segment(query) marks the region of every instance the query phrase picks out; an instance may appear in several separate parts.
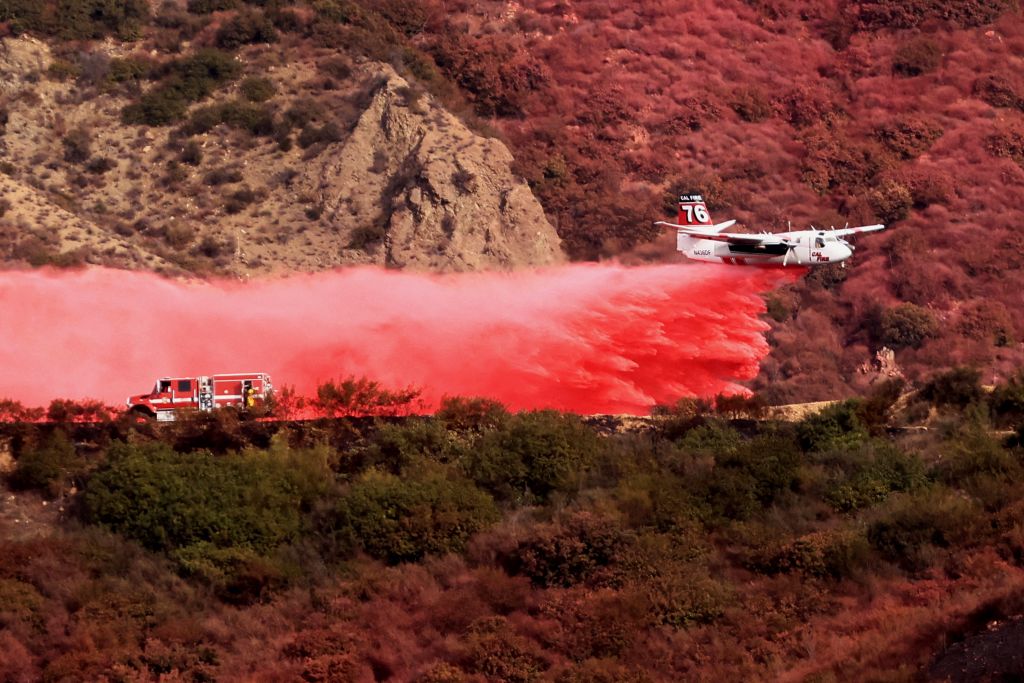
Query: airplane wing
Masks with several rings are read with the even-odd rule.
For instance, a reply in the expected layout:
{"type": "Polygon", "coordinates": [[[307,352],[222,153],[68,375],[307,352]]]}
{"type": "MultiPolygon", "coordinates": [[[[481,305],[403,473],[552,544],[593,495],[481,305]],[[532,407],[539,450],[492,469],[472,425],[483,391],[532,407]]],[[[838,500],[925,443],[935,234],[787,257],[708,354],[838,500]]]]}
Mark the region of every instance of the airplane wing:
{"type": "MultiPolygon", "coordinates": [[[[655,224],[676,228],[680,234],[684,234],[692,237],[751,247],[764,247],[778,245],[795,245],[796,243],[780,236],[771,234],[750,234],[715,232],[709,231],[720,227],[716,225],[704,230],[661,221],[655,224]]],[[[721,227],[729,227],[736,221],[731,221],[721,227]]]]}
{"type": "Polygon", "coordinates": [[[845,228],[832,231],[828,231],[828,233],[839,237],[841,237],[863,232],[871,232],[885,229],[886,226],[881,224],[877,224],[875,225],[864,226],[849,228],[845,228]]]}

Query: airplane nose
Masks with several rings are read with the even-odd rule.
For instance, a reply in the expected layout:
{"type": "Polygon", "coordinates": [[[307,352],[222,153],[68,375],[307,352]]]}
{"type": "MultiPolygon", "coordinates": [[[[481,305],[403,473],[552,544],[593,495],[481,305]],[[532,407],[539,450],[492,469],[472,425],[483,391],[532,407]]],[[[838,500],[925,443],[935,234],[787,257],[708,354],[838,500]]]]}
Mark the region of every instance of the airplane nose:
{"type": "Polygon", "coordinates": [[[851,257],[853,252],[851,247],[847,245],[837,245],[838,249],[838,260],[843,261],[851,257]]]}

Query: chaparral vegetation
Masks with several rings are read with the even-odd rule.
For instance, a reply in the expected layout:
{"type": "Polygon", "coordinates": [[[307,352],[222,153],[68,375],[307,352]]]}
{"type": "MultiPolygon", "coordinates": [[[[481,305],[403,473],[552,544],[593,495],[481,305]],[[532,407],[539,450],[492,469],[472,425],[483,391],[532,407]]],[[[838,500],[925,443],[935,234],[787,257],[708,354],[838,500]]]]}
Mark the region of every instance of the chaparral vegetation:
{"type": "MultiPolygon", "coordinates": [[[[793,423],[769,419],[757,400],[682,401],[637,427],[552,412],[509,413],[493,400],[450,398],[433,417],[324,417],[303,421],[246,419],[229,408],[164,425],[111,415],[78,422],[65,404],[64,420],[0,424],[0,446],[14,457],[6,482],[19,506],[0,518],[0,675],[5,681],[169,677],[182,680],[627,681],[803,677],[830,680],[908,678],[956,666],[956,652],[945,648],[1024,608],[1024,375],[985,392],[976,371],[959,367],[906,394],[899,380],[879,384],[867,398],[839,402],[793,423]]],[[[1011,660],[992,656],[979,665],[994,676],[1011,660]]],[[[16,418],[23,409],[8,401],[4,412],[16,418]]]]}

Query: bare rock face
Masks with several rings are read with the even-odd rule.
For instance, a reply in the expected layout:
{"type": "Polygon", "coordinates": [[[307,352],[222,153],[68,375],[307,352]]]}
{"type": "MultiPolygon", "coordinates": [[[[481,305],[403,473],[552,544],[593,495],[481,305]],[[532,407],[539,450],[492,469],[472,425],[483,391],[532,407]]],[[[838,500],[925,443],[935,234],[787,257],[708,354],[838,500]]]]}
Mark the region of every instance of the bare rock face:
{"type": "Polygon", "coordinates": [[[511,173],[512,155],[502,142],[477,135],[426,95],[416,92],[389,67],[383,66],[380,84],[349,137],[335,153],[333,148],[307,167],[296,185],[319,196],[327,222],[336,231],[342,244],[341,260],[424,270],[463,271],[550,265],[564,260],[558,236],[526,184],[511,173]]]}

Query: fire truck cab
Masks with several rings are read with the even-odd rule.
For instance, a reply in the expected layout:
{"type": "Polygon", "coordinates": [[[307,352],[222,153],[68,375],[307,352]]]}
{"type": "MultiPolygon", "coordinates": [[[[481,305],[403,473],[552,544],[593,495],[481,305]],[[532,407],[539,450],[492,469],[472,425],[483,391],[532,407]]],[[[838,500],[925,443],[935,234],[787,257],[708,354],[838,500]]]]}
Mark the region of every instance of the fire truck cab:
{"type": "Polygon", "coordinates": [[[237,373],[192,377],[166,377],[158,379],[150,393],[132,396],[125,400],[129,411],[154,417],[159,421],[174,421],[178,412],[186,410],[211,411],[216,408],[231,406],[246,409],[262,404],[268,399],[272,391],[271,377],[265,373],[237,373]]]}

